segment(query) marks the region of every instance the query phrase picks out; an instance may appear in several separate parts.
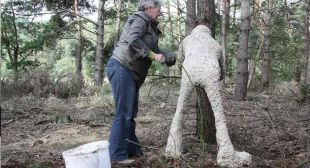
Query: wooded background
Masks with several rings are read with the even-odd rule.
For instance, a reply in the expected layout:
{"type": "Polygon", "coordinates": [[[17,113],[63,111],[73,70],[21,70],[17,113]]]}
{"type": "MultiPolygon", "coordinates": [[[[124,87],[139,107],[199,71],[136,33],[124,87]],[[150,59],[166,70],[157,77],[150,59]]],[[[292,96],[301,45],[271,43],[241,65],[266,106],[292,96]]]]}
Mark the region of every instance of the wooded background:
{"type": "MultiPolygon", "coordinates": [[[[223,55],[225,59],[225,70],[226,74],[225,81],[227,85],[235,84],[235,98],[241,100],[246,99],[247,89],[252,85],[266,89],[272,84],[281,81],[289,81],[293,80],[306,84],[310,84],[309,33],[309,0],[257,0],[247,1],[237,0],[233,1],[227,0],[165,0],[163,11],[164,15],[160,20],[160,28],[163,34],[160,40],[160,47],[165,50],[177,50],[179,42],[198,24],[205,24],[211,27],[214,37],[223,45],[223,55]]],[[[126,1],[122,0],[108,1],[99,0],[99,2],[80,0],[71,1],[67,0],[6,0],[1,3],[1,79],[2,83],[15,83],[24,78],[26,74],[45,73],[54,85],[62,79],[66,78],[73,83],[77,91],[85,85],[101,85],[104,78],[105,65],[112,52],[115,43],[128,16],[137,10],[137,1],[126,1]]],[[[155,63],[151,67],[149,75],[175,76],[180,77],[180,66],[168,68],[155,63]]]]}

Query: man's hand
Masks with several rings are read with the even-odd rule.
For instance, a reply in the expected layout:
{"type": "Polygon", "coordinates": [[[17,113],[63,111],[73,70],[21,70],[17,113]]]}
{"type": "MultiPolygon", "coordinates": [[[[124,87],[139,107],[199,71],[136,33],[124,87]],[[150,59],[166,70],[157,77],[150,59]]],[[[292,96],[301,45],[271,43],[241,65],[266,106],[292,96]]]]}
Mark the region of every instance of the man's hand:
{"type": "Polygon", "coordinates": [[[165,61],[165,57],[161,54],[155,54],[155,59],[154,57],[155,61],[161,62],[159,63],[164,63],[165,61]]]}

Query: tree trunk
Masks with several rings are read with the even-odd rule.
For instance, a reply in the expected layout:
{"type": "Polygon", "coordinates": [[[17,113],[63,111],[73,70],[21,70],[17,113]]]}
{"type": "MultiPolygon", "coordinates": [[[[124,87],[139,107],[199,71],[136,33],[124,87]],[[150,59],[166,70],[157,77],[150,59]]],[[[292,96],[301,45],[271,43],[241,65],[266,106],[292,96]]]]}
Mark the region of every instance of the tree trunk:
{"type": "Polygon", "coordinates": [[[202,24],[208,26],[211,30],[213,38],[215,35],[215,20],[214,18],[216,17],[215,12],[215,7],[214,0],[197,0],[198,5],[197,6],[197,10],[198,24],[202,24]]]}
{"type": "Polygon", "coordinates": [[[97,37],[96,54],[96,58],[95,63],[96,61],[95,70],[95,85],[100,86],[102,85],[103,77],[103,53],[104,45],[103,41],[104,37],[104,8],[105,0],[99,0],[98,11],[97,30],[97,37]]]}
{"type": "Polygon", "coordinates": [[[236,25],[236,14],[237,6],[237,2],[236,1],[238,0],[234,0],[233,9],[233,18],[232,16],[233,20],[233,25],[236,25]]]}
{"type": "Polygon", "coordinates": [[[189,35],[194,28],[195,26],[196,28],[196,0],[187,0],[186,3],[187,14],[186,17],[186,28],[185,35],[189,35]]]}
{"type": "Polygon", "coordinates": [[[212,144],[216,144],[216,132],[214,114],[212,109],[207,95],[205,92],[204,88],[199,86],[196,86],[195,89],[196,89],[197,97],[197,123],[196,132],[198,136],[198,138],[204,142],[212,144]]]}
{"type": "Polygon", "coordinates": [[[250,4],[248,0],[241,0],[241,24],[240,31],[239,44],[237,54],[237,68],[236,85],[234,91],[234,96],[236,100],[245,100],[247,93],[247,86],[249,73],[248,68],[248,46],[250,23],[250,4]]]}
{"type": "Polygon", "coordinates": [[[224,81],[225,81],[225,77],[227,73],[228,61],[228,54],[227,49],[228,36],[229,20],[230,2],[230,0],[223,0],[222,18],[222,46],[223,50],[222,52],[224,60],[224,64],[223,62],[225,75],[224,77],[224,81]]]}
{"type": "Polygon", "coordinates": [[[171,46],[169,47],[174,48],[175,46],[175,40],[173,28],[173,24],[171,23],[173,23],[171,17],[170,4],[170,0],[167,0],[167,8],[168,18],[169,28],[171,39],[170,44],[171,42],[171,46]]]}
{"type": "Polygon", "coordinates": [[[263,47],[264,39],[263,37],[261,44],[260,43],[259,48],[257,52],[257,55],[253,57],[252,64],[250,61],[250,66],[248,66],[252,69],[249,70],[249,77],[247,87],[247,89],[249,89],[251,85],[253,77],[255,74],[257,62],[257,57],[258,59],[261,54],[262,49],[263,47]]]}
{"type": "Polygon", "coordinates": [[[181,18],[181,13],[179,9],[180,9],[180,4],[179,0],[177,0],[177,5],[178,9],[177,14],[177,25],[178,35],[177,40],[178,38],[178,44],[182,43],[181,42],[181,38],[182,34],[181,29],[181,20],[180,22],[181,18]]]}
{"type": "Polygon", "coordinates": [[[309,6],[310,1],[309,0],[305,0],[305,5],[304,26],[304,57],[302,65],[301,74],[301,81],[305,84],[310,84],[310,35],[309,31],[310,27],[309,20],[310,22],[310,4],[309,6]]]}
{"type": "MultiPolygon", "coordinates": [[[[19,76],[18,64],[19,60],[18,61],[19,51],[19,45],[17,29],[15,12],[13,7],[13,3],[11,0],[10,5],[12,12],[13,19],[12,17],[13,29],[14,35],[15,45],[13,45],[13,54],[11,60],[12,60],[11,62],[14,78],[14,80],[15,84],[18,80],[19,76]]],[[[11,50],[10,46],[9,48],[8,46],[8,50],[11,50]]],[[[11,51],[8,51],[8,53],[11,53],[11,51]]]]}
{"type": "MultiPolygon", "coordinates": [[[[211,107],[208,97],[204,89],[205,88],[199,87],[201,86],[196,86],[197,94],[197,124],[196,131],[198,134],[199,139],[203,141],[204,142],[212,144],[216,144],[216,134],[215,123],[214,114],[211,107]]],[[[212,35],[214,38],[215,34],[215,9],[214,0],[198,0],[197,11],[198,16],[199,20],[199,24],[207,25],[211,30],[212,31],[212,35]]]]}
{"type": "MultiPolygon", "coordinates": [[[[259,46],[258,50],[256,55],[253,55],[251,60],[249,60],[249,77],[247,87],[247,89],[249,89],[252,83],[252,80],[255,75],[256,68],[258,60],[257,62],[257,59],[261,56],[264,45],[264,37],[262,34],[261,39],[262,39],[260,44],[259,44],[259,40],[258,38],[254,38],[254,41],[250,42],[249,46],[250,45],[254,46],[254,47],[259,45],[259,46]]],[[[260,11],[261,1],[259,0],[254,0],[252,11],[253,11],[251,22],[251,27],[257,27],[261,28],[262,27],[261,24],[260,19],[261,21],[260,15],[260,11]]],[[[251,41],[250,38],[249,41],[251,41]]]]}
{"type": "Polygon", "coordinates": [[[82,65],[82,38],[81,40],[82,35],[81,28],[80,23],[81,25],[81,18],[79,14],[78,4],[78,0],[75,0],[74,3],[74,11],[76,18],[77,26],[76,41],[77,39],[76,52],[76,56],[75,60],[76,68],[76,73],[77,81],[80,87],[84,86],[83,85],[82,65]]]}
{"type": "Polygon", "coordinates": [[[270,49],[270,42],[271,24],[271,12],[273,4],[272,0],[270,0],[266,2],[268,3],[268,4],[262,14],[262,20],[263,20],[262,24],[264,40],[263,58],[262,67],[262,83],[264,88],[268,88],[270,83],[271,62],[270,49]]]}
{"type": "MultiPolygon", "coordinates": [[[[178,9],[177,14],[177,37],[178,41],[177,42],[177,47],[181,42],[182,33],[181,30],[181,23],[180,18],[181,20],[181,14],[180,9],[179,11],[180,5],[179,0],[177,0],[177,5],[178,9]]],[[[173,75],[177,76],[181,76],[182,68],[182,63],[184,59],[182,58],[178,58],[176,61],[176,63],[174,67],[175,71],[174,69],[175,74],[173,75]]]]}
{"type": "Polygon", "coordinates": [[[118,40],[119,40],[120,32],[120,28],[121,16],[121,12],[123,0],[117,0],[117,11],[115,30],[114,46],[116,45],[118,40]]]}

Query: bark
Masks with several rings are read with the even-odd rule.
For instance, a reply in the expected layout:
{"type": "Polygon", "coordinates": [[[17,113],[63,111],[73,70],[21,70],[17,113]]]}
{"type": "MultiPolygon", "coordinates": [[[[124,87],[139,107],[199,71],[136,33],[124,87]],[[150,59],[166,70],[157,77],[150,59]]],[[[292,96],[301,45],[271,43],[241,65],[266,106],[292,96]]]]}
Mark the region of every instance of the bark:
{"type": "Polygon", "coordinates": [[[289,21],[289,14],[288,9],[287,0],[284,0],[285,12],[285,16],[288,23],[289,21]]]}
{"type": "Polygon", "coordinates": [[[255,19],[258,15],[259,16],[260,9],[261,5],[261,0],[254,0],[253,7],[253,16],[255,19]]]}
{"type": "Polygon", "coordinates": [[[211,29],[213,38],[215,35],[215,7],[214,0],[197,0],[197,10],[198,24],[202,24],[207,26],[211,29]]]}
{"type": "Polygon", "coordinates": [[[223,66],[224,64],[224,70],[225,74],[224,79],[225,81],[225,77],[227,73],[228,61],[228,54],[227,50],[228,48],[227,44],[228,40],[228,36],[229,20],[230,4],[230,0],[223,0],[222,18],[222,47],[223,51],[222,52],[224,60],[223,66]]]}
{"type": "MultiPolygon", "coordinates": [[[[179,11],[180,5],[179,0],[177,0],[177,5],[178,9],[177,14],[177,37],[178,41],[177,42],[177,47],[181,42],[181,38],[182,34],[181,29],[181,23],[180,18],[181,20],[181,14],[180,9],[179,11]]],[[[173,75],[177,76],[181,76],[182,68],[182,64],[184,59],[182,58],[177,58],[175,66],[174,65],[175,71],[174,69],[175,74],[173,75]]]]}
{"type": "Polygon", "coordinates": [[[236,1],[238,0],[234,0],[233,9],[233,18],[232,16],[233,20],[233,25],[236,25],[236,14],[237,6],[237,2],[236,1]]]}
{"type": "MultiPolygon", "coordinates": [[[[198,134],[199,139],[207,143],[214,144],[216,144],[216,134],[214,114],[212,109],[207,95],[204,88],[200,87],[201,86],[196,86],[197,94],[197,127],[196,131],[198,134]]],[[[197,3],[197,17],[199,18],[198,23],[201,24],[206,25],[211,29],[213,38],[215,35],[215,9],[214,0],[198,0],[197,3]]]]}
{"type": "Polygon", "coordinates": [[[115,29],[115,33],[114,46],[115,46],[119,38],[120,34],[120,28],[121,16],[121,12],[123,0],[117,0],[117,13],[116,18],[115,29]]]}
{"type": "Polygon", "coordinates": [[[171,42],[171,48],[174,48],[175,46],[175,39],[174,34],[172,21],[170,7],[170,0],[167,0],[167,8],[168,18],[169,28],[171,39],[170,44],[171,42]]]}
{"type": "MultiPolygon", "coordinates": [[[[253,76],[255,75],[256,68],[258,60],[257,62],[257,59],[261,56],[264,45],[264,37],[262,34],[261,38],[262,40],[260,44],[259,45],[259,40],[257,38],[253,38],[255,39],[248,45],[252,45],[254,47],[259,46],[259,48],[256,55],[253,55],[253,57],[250,61],[249,59],[249,78],[247,86],[247,89],[249,89],[252,83],[253,76]]],[[[253,6],[252,9],[253,12],[251,22],[251,27],[257,27],[262,28],[260,20],[261,1],[259,0],[254,0],[253,6]]],[[[250,38],[249,41],[251,41],[250,38]]]]}
{"type": "Polygon", "coordinates": [[[185,35],[189,35],[194,28],[197,24],[196,23],[196,0],[187,0],[186,3],[187,14],[186,17],[186,31],[185,35]]]}
{"type": "Polygon", "coordinates": [[[196,86],[197,100],[197,126],[196,131],[199,139],[204,141],[204,142],[212,144],[216,144],[216,132],[214,115],[210,102],[206,93],[205,92],[204,88],[199,86],[196,86]]]}
{"type": "Polygon", "coordinates": [[[310,4],[309,6],[310,1],[309,0],[305,0],[305,6],[304,23],[304,57],[302,65],[302,67],[301,72],[302,70],[301,77],[301,81],[305,84],[310,84],[310,35],[309,31],[310,27],[309,23],[310,19],[310,4]]]}
{"type": "Polygon", "coordinates": [[[95,63],[96,61],[95,70],[95,85],[100,86],[102,85],[103,77],[103,53],[104,45],[103,41],[104,37],[104,8],[105,0],[99,0],[98,11],[97,31],[97,37],[96,54],[96,58],[95,63]]]}
{"type": "Polygon", "coordinates": [[[177,40],[178,38],[178,44],[181,43],[181,38],[182,34],[181,29],[181,20],[180,22],[181,18],[181,13],[179,9],[180,9],[180,4],[179,0],[177,0],[177,5],[178,9],[177,14],[177,25],[178,35],[177,40]]]}
{"type": "Polygon", "coordinates": [[[75,60],[76,68],[76,73],[77,81],[80,87],[84,86],[83,85],[82,65],[82,51],[83,47],[82,42],[82,33],[80,23],[81,25],[81,18],[79,13],[78,4],[79,3],[78,0],[75,0],[74,3],[74,13],[76,17],[77,26],[76,41],[77,39],[76,52],[76,56],[75,60]]]}
{"type": "Polygon", "coordinates": [[[264,38],[263,39],[259,47],[259,49],[256,56],[255,55],[252,61],[252,66],[250,62],[250,66],[249,67],[251,68],[249,73],[249,77],[247,87],[247,89],[249,89],[251,85],[253,77],[255,73],[257,62],[257,57],[258,59],[261,54],[262,48],[263,48],[264,38]]]}
{"type": "Polygon", "coordinates": [[[268,4],[262,14],[262,24],[264,40],[263,58],[262,67],[262,83],[264,88],[268,88],[270,83],[271,64],[270,47],[270,43],[271,25],[271,12],[273,4],[272,0],[268,0],[268,4]]]}
{"type": "Polygon", "coordinates": [[[234,96],[236,100],[245,100],[247,93],[247,86],[249,73],[248,68],[248,46],[250,23],[250,4],[248,0],[241,0],[241,24],[240,31],[239,44],[237,54],[237,68],[236,85],[234,91],[234,96]]]}
{"type": "MultiPolygon", "coordinates": [[[[13,26],[13,31],[15,44],[11,46],[13,46],[13,54],[9,54],[11,61],[12,68],[14,77],[14,82],[17,82],[19,77],[18,63],[19,49],[18,35],[17,30],[16,20],[15,13],[12,2],[10,2],[10,6],[12,11],[13,21],[12,20],[13,26]]],[[[8,53],[11,53],[11,47],[8,46],[7,49],[8,49],[8,53]]]]}

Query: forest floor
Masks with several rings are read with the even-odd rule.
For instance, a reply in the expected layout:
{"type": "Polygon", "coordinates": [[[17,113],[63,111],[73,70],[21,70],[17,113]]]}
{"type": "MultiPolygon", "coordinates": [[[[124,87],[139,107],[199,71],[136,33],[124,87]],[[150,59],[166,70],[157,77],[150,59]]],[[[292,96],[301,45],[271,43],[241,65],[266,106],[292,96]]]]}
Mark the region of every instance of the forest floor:
{"type": "MultiPolygon", "coordinates": [[[[62,157],[62,152],[79,145],[99,140],[107,140],[113,116],[113,103],[111,94],[106,93],[103,97],[99,94],[87,95],[65,99],[59,99],[54,97],[40,98],[33,96],[14,97],[1,100],[1,167],[8,168],[59,168],[64,167],[64,161],[62,157]],[[70,115],[70,120],[65,118],[70,115]]],[[[236,150],[249,152],[253,157],[253,163],[250,167],[275,168],[310,168],[310,100],[301,104],[296,101],[294,95],[271,92],[250,92],[246,101],[237,102],[233,100],[232,91],[228,89],[223,95],[223,101],[230,137],[236,150]]],[[[139,112],[136,119],[137,125],[136,132],[144,151],[144,156],[136,160],[136,165],[131,167],[191,167],[195,168],[202,167],[218,167],[216,163],[216,145],[204,145],[196,138],[195,131],[196,120],[195,105],[195,96],[191,96],[185,111],[184,138],[183,142],[187,152],[179,159],[166,158],[163,152],[166,144],[171,122],[175,111],[179,88],[174,85],[162,83],[164,84],[146,84],[141,88],[139,112]]]]}

